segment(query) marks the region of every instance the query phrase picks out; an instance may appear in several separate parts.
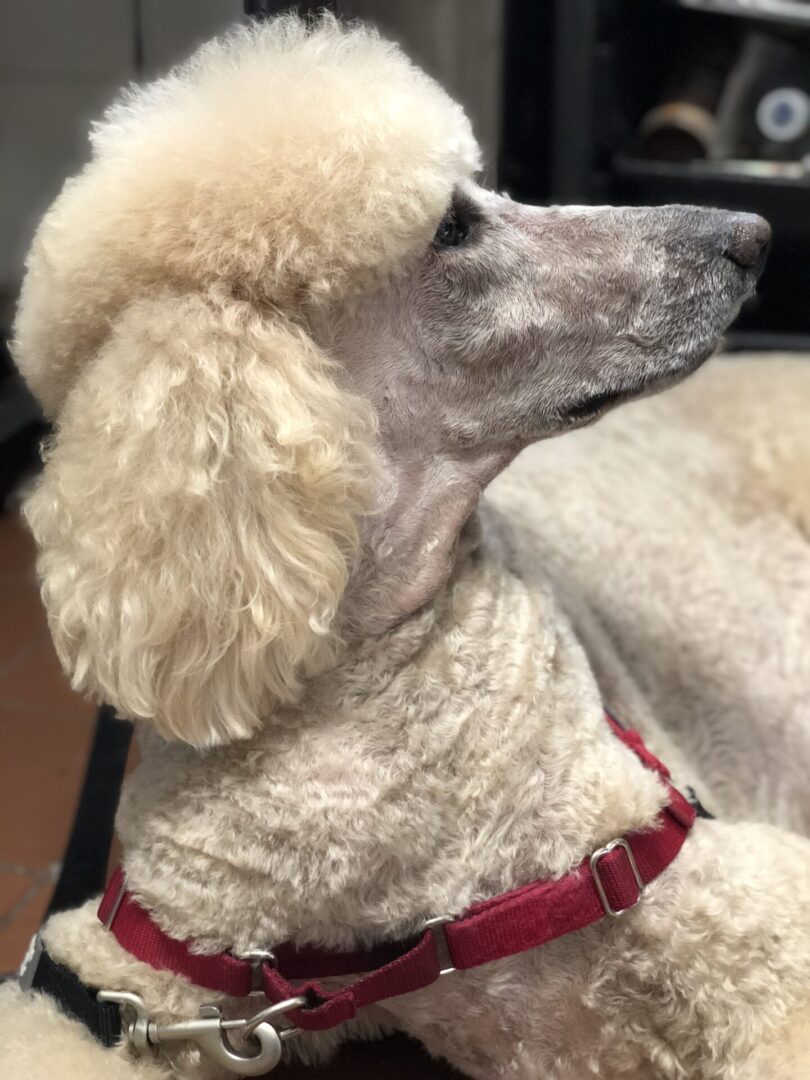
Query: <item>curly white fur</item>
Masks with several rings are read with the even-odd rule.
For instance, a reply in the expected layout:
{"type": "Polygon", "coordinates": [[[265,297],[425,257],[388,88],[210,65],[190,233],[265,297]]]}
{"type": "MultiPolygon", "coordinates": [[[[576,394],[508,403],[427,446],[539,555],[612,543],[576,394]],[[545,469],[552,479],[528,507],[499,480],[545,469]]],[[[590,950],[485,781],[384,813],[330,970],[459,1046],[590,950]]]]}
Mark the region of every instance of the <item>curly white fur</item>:
{"type": "Polygon", "coordinates": [[[334,656],[333,621],[357,547],[357,520],[369,507],[373,472],[368,451],[373,423],[368,406],[336,388],[328,360],[302,327],[301,311],[400,268],[427,244],[458,177],[476,166],[478,152],[461,109],[389,44],[364,28],[348,33],[327,16],[312,29],[290,16],[263,28],[241,28],[201,49],[190,62],[157,84],[128,92],[93,132],[93,159],[79,178],[69,182],[41,225],[32,250],[16,325],[15,358],[59,428],[44,479],[25,510],[42,553],[43,594],[57,650],[75,688],[99,696],[129,716],[153,720],[161,731],[203,745],[248,734],[273,707],[296,697],[300,680],[334,656]]]}
{"type": "Polygon", "coordinates": [[[202,745],[251,733],[277,701],[290,701],[299,693],[301,674],[311,674],[334,656],[332,624],[358,542],[356,519],[369,502],[369,468],[361,468],[371,422],[362,403],[338,392],[329,376],[329,363],[299,327],[261,319],[246,302],[167,296],[134,303],[119,317],[108,340],[80,374],[61,413],[45,475],[25,510],[42,553],[39,566],[54,642],[76,689],[98,694],[130,717],[152,720],[162,732],[202,745]]]}

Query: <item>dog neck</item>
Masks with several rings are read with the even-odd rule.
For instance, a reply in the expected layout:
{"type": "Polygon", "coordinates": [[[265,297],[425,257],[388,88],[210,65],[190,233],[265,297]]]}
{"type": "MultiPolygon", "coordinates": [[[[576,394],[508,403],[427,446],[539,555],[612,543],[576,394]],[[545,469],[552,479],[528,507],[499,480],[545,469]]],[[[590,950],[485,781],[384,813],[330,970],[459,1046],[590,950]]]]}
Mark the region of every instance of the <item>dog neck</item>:
{"type": "Polygon", "coordinates": [[[515,457],[517,446],[492,447],[464,453],[419,453],[412,445],[402,446],[396,442],[379,448],[381,482],[377,500],[377,512],[368,519],[363,535],[362,553],[340,609],[344,635],[354,641],[386,633],[432,601],[447,585],[458,559],[475,549],[479,541],[478,502],[484,489],[515,457]]]}
{"type": "Polygon", "coordinates": [[[125,787],[118,820],[128,878],[171,936],[197,939],[205,949],[243,949],[292,939],[342,947],[410,934],[431,915],[458,913],[476,898],[505,891],[533,879],[563,874],[599,844],[652,821],[664,797],[663,789],[610,734],[587,661],[542,578],[527,571],[499,518],[482,506],[480,544],[459,555],[449,583],[434,600],[387,634],[350,645],[341,666],[313,681],[302,704],[274,715],[263,731],[249,741],[202,752],[149,735],[143,741],[144,761],[125,787]]]}

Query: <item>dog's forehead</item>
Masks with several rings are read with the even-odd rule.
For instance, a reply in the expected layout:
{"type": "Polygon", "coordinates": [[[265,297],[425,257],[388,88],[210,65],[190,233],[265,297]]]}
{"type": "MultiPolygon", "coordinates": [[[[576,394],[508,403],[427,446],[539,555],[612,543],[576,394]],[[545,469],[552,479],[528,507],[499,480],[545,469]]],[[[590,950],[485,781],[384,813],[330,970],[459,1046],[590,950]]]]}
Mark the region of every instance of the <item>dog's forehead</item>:
{"type": "Polygon", "coordinates": [[[424,252],[459,180],[479,168],[479,151],[464,110],[393,45],[368,28],[324,17],[311,24],[292,16],[237,29],[202,47],[189,61],[153,84],[128,90],[93,129],[93,160],[65,188],[45,217],[32,248],[17,326],[17,361],[51,412],[57,410],[80,359],[96,346],[125,306],[164,291],[207,291],[297,313],[308,300],[337,298],[386,279],[424,252]]]}
{"type": "Polygon", "coordinates": [[[70,188],[73,203],[91,198],[101,214],[108,204],[116,215],[138,222],[140,259],[148,258],[150,236],[157,238],[152,262],[178,256],[194,274],[237,273],[241,280],[281,272],[297,291],[310,286],[317,292],[340,277],[370,266],[391,269],[402,255],[429,239],[455,185],[479,169],[480,152],[463,109],[396,47],[362,25],[345,26],[328,16],[311,25],[291,16],[234,31],[210,43],[165,78],[127,91],[93,129],[93,161],[70,188]],[[317,266],[322,280],[311,281],[317,266]]]}
{"type": "MultiPolygon", "coordinates": [[[[146,197],[133,204],[142,215],[148,206],[173,206],[198,256],[217,245],[217,265],[222,266],[224,238],[231,241],[232,257],[241,262],[240,275],[286,266],[297,290],[311,284],[317,293],[327,281],[311,282],[312,266],[300,265],[308,254],[334,279],[344,269],[378,265],[389,270],[400,255],[429,238],[455,184],[479,167],[479,151],[463,109],[395,47],[370,30],[325,18],[313,28],[292,18],[233,33],[210,44],[164,80],[125,96],[93,133],[99,169],[123,162],[136,188],[143,185],[146,197]]],[[[184,236],[175,230],[180,247],[184,236]]]]}

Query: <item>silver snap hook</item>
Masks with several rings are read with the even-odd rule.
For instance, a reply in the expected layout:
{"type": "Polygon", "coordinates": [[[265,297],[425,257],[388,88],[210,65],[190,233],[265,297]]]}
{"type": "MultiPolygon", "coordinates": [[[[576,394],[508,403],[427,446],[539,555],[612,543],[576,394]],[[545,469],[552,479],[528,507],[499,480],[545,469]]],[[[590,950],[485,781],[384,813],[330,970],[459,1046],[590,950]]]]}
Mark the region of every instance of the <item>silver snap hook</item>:
{"type": "Polygon", "coordinates": [[[139,996],[129,992],[102,990],[96,995],[99,1001],[117,1003],[121,1009],[126,1037],[139,1053],[155,1050],[161,1044],[180,1041],[194,1042],[206,1057],[231,1074],[244,1077],[264,1076],[279,1063],[282,1052],[282,1041],[295,1036],[300,1030],[294,1027],[285,1027],[279,1030],[270,1022],[272,1017],[283,1017],[286,1011],[306,1005],[306,998],[297,997],[269,1006],[250,1018],[225,1019],[216,1005],[203,1005],[195,1019],[160,1024],[150,1019],[143,1001],[139,996]],[[231,1031],[238,1033],[244,1041],[244,1047],[235,1047],[228,1036],[231,1031]]]}
{"type": "MultiPolygon", "coordinates": [[[[281,1061],[282,1043],[277,1031],[270,1022],[261,1022],[252,1029],[244,1050],[235,1048],[228,1037],[227,1030],[232,1023],[240,1031],[245,1021],[224,1021],[217,1006],[203,1006],[200,1010],[200,1020],[187,1022],[191,1025],[200,1024],[197,1033],[186,1035],[194,1040],[208,1059],[238,1076],[251,1077],[261,1076],[272,1070],[281,1061]],[[258,1042],[258,1050],[253,1049],[258,1042]]],[[[164,1032],[159,1029],[154,1033],[159,1037],[154,1041],[167,1041],[166,1037],[175,1038],[174,1031],[164,1032]]],[[[168,1025],[171,1028],[184,1025],[168,1025]]],[[[178,1037],[184,1037],[182,1033],[178,1037]]]]}

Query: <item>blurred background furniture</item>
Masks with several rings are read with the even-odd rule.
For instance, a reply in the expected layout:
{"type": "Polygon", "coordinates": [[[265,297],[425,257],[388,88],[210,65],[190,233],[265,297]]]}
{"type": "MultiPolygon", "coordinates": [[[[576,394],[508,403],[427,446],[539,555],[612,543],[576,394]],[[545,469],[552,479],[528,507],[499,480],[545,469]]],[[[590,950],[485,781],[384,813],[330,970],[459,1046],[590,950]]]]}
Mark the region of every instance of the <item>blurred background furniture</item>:
{"type": "Polygon", "coordinates": [[[768,267],[755,300],[747,305],[728,340],[734,348],[810,348],[810,70],[810,4],[805,0],[559,0],[547,3],[506,0],[502,137],[500,142],[499,181],[514,197],[531,202],[634,204],[690,203],[756,211],[771,220],[775,235],[768,267]]]}

